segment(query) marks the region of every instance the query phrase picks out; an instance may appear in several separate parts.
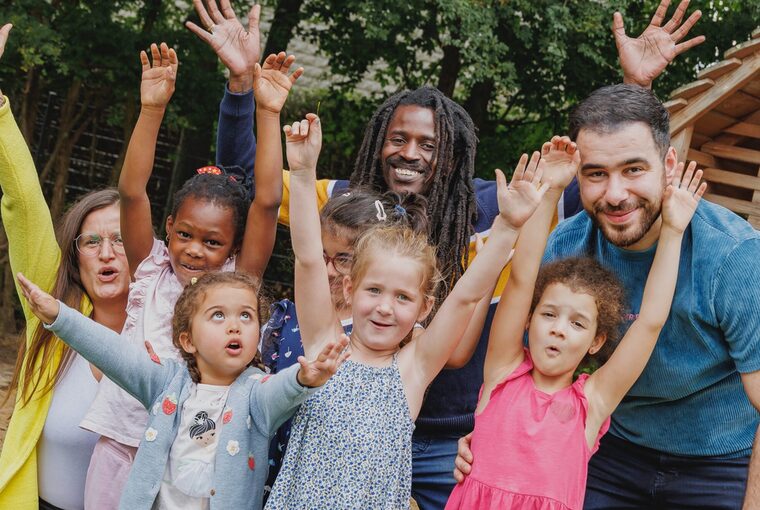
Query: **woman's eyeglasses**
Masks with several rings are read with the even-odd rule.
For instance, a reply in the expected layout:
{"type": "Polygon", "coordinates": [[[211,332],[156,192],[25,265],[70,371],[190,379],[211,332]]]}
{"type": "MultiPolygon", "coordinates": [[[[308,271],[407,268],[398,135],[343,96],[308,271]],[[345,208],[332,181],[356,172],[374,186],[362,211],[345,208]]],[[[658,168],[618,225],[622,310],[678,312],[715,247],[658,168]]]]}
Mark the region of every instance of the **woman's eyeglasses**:
{"type": "Polygon", "coordinates": [[[98,255],[102,248],[103,243],[107,240],[110,244],[112,250],[117,253],[124,254],[124,247],[121,235],[117,233],[104,237],[97,234],[82,233],[74,239],[74,243],[79,253],[88,256],[98,255]]]}
{"type": "Polygon", "coordinates": [[[336,271],[342,275],[346,275],[350,272],[353,260],[352,256],[347,254],[341,253],[338,254],[333,257],[328,256],[327,254],[323,252],[323,258],[326,265],[332,263],[336,271]]]}

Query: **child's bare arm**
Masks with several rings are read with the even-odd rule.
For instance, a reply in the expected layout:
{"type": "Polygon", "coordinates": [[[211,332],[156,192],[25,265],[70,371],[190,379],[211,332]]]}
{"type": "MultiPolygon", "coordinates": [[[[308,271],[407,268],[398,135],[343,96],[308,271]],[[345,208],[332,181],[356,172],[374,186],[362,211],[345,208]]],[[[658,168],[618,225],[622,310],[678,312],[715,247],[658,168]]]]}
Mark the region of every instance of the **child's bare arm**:
{"type": "Polygon", "coordinates": [[[146,189],[153,167],[157,138],[166,107],[174,91],[178,62],[176,53],[163,42],[159,47],[155,44],[151,45],[152,66],[145,51],[140,52],[142,67],[141,96],[141,111],[130,140],[118,186],[120,196],[121,232],[131,274],[150,253],[153,243],[153,231],[150,204],[146,189]]]}
{"type": "Polygon", "coordinates": [[[258,144],[256,156],[254,179],[255,183],[255,196],[249,210],[240,256],[237,261],[237,268],[258,276],[262,275],[269,261],[275,242],[278,213],[282,200],[282,152],[280,128],[280,113],[292,86],[304,70],[299,68],[289,76],[289,71],[295,59],[293,56],[286,57],[284,52],[277,55],[270,55],[265,61],[263,68],[257,63],[254,67],[253,74],[254,93],[257,105],[256,111],[258,144]]]}
{"type": "Polygon", "coordinates": [[[332,303],[327,270],[323,257],[323,247],[321,237],[321,228],[315,188],[316,178],[316,165],[321,145],[321,126],[316,114],[307,114],[306,119],[284,127],[286,138],[286,153],[290,170],[290,230],[295,259],[295,300],[304,351],[307,359],[313,358],[319,351],[323,342],[335,339],[343,332],[332,303]]]}
{"type": "Polygon", "coordinates": [[[700,185],[702,170],[694,171],[696,164],[692,161],[684,174],[683,163],[679,163],[674,179],[666,189],[662,206],[662,224],[655,257],[646,282],[639,316],[630,327],[610,359],[590,377],[586,385],[586,392],[589,398],[590,410],[600,423],[611,414],[642,373],[652,353],[661,330],[669,315],[677,281],[682,237],[706,188],[705,182],[700,185]]]}
{"type": "Polygon", "coordinates": [[[520,229],[533,213],[548,188],[547,184],[540,185],[541,175],[540,170],[530,169],[515,172],[509,187],[501,170],[496,171],[500,215],[495,220],[487,243],[456,284],[425,332],[408,346],[414,348],[414,364],[417,377],[416,383],[425,387],[442,368],[460,340],[476,306],[483,298],[498,277],[507,261],[520,229]]]}

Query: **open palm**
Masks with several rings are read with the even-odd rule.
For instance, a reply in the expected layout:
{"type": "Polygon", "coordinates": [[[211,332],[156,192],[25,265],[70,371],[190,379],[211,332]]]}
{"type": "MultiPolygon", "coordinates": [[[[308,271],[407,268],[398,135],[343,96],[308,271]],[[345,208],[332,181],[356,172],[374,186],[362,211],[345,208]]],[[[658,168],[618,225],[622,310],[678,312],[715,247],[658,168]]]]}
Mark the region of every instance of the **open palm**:
{"type": "Polygon", "coordinates": [[[272,54],[267,57],[262,68],[256,64],[253,73],[253,86],[256,103],[259,108],[277,113],[281,112],[290,90],[295,82],[303,73],[303,68],[299,68],[290,75],[287,74],[295,60],[294,56],[288,56],[283,52],[277,55],[272,54]]]}
{"type": "Polygon", "coordinates": [[[543,170],[538,164],[540,155],[536,151],[531,158],[530,162],[526,162],[528,158],[525,153],[519,161],[509,185],[507,187],[505,175],[500,170],[496,169],[497,195],[500,216],[514,229],[520,229],[528,219],[532,216],[549,186],[548,182],[541,184],[543,170]]]}
{"type": "Polygon", "coordinates": [[[551,180],[551,187],[558,189],[563,189],[570,183],[577,172],[580,162],[580,153],[577,148],[577,145],[566,136],[554,136],[550,141],[543,144],[541,151],[541,159],[538,165],[542,168],[543,176],[551,180]]]}
{"type": "Polygon", "coordinates": [[[650,23],[641,35],[636,38],[631,38],[626,35],[622,15],[616,11],[613,20],[613,31],[621,65],[626,82],[632,82],[647,87],[651,86],[651,82],[658,76],[676,56],[699,44],[705,40],[704,36],[699,36],[681,43],[677,42],[685,37],[701,16],[701,11],[694,11],[682,25],[681,22],[689,4],[689,0],[682,0],[676,10],[673,16],[665,25],[661,26],[671,0],[662,0],[650,23]]]}
{"type": "Polygon", "coordinates": [[[176,76],[178,65],[178,59],[175,51],[162,42],[160,48],[155,44],[150,45],[152,64],[144,50],[140,54],[142,69],[142,79],[140,88],[141,104],[145,106],[166,107],[175,89],[176,76]]]}
{"type": "Polygon", "coordinates": [[[663,199],[662,208],[663,223],[679,232],[683,232],[691,221],[698,204],[706,189],[707,183],[700,183],[703,173],[701,169],[695,171],[696,163],[691,161],[684,173],[684,163],[679,163],[674,177],[666,189],[663,199]]]}
{"type": "Polygon", "coordinates": [[[4,52],[5,46],[9,36],[9,33],[12,27],[11,23],[7,23],[0,28],[0,59],[4,52]]]}

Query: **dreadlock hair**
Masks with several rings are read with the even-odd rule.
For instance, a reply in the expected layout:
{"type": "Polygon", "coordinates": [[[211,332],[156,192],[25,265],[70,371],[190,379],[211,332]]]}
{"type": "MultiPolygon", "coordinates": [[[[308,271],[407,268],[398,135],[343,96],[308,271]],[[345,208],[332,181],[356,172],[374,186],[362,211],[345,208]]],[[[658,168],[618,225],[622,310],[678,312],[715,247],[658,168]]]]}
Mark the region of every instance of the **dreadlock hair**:
{"type": "Polygon", "coordinates": [[[438,297],[442,298],[448,291],[446,285],[451,286],[461,277],[469,260],[469,242],[473,224],[477,215],[473,179],[477,140],[476,129],[469,114],[460,106],[435,88],[427,86],[411,91],[402,91],[389,98],[374,114],[367,126],[351,178],[351,186],[364,185],[380,191],[388,190],[388,186],[384,179],[381,152],[385,141],[387,129],[398,106],[413,105],[433,110],[435,119],[436,149],[435,156],[436,166],[430,188],[426,193],[430,223],[429,241],[437,247],[437,256],[445,285],[438,289],[438,297]]]}
{"type": "Polygon", "coordinates": [[[606,335],[606,340],[603,346],[593,355],[587,354],[580,366],[591,364],[599,366],[606,362],[614,351],[620,339],[620,327],[623,320],[623,313],[625,301],[625,291],[619,279],[608,269],[603,266],[595,259],[588,257],[575,257],[560,260],[550,263],[540,269],[536,282],[531,307],[531,314],[546,290],[551,284],[560,283],[570,288],[573,292],[590,294],[594,299],[597,307],[597,324],[596,335],[606,335]]]}
{"type": "Polygon", "coordinates": [[[178,211],[187,198],[192,198],[211,203],[218,206],[232,209],[234,230],[233,253],[239,249],[243,239],[250,201],[247,190],[234,176],[222,174],[200,173],[188,179],[178,191],[174,194],[171,215],[175,220],[178,211]]]}
{"type": "MultiPolygon", "coordinates": [[[[182,358],[185,362],[193,382],[200,383],[201,377],[195,355],[184,350],[179,339],[182,332],[189,333],[192,328],[192,322],[208,290],[215,287],[234,287],[246,289],[250,289],[256,297],[255,307],[257,311],[259,324],[265,324],[268,318],[268,306],[261,294],[260,287],[260,280],[244,272],[211,272],[203,275],[194,283],[186,286],[175,304],[174,313],[172,321],[172,343],[179,351],[182,358]]],[[[249,365],[264,370],[260,352],[257,351],[249,365]]]]}

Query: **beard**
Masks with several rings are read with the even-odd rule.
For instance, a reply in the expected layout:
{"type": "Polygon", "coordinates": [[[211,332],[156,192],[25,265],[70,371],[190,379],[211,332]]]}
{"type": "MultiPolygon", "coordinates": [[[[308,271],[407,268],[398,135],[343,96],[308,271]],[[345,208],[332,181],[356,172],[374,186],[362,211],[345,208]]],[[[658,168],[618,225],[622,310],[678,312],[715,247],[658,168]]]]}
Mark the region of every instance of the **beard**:
{"type": "Polygon", "coordinates": [[[661,212],[662,196],[660,195],[654,202],[640,198],[625,201],[615,206],[604,203],[597,203],[592,205],[592,210],[587,212],[592,220],[593,224],[599,229],[607,240],[618,247],[625,248],[638,242],[647,234],[659,217],[661,212]],[[625,225],[616,225],[599,219],[603,213],[629,211],[634,209],[640,209],[642,213],[638,223],[625,225]]]}

